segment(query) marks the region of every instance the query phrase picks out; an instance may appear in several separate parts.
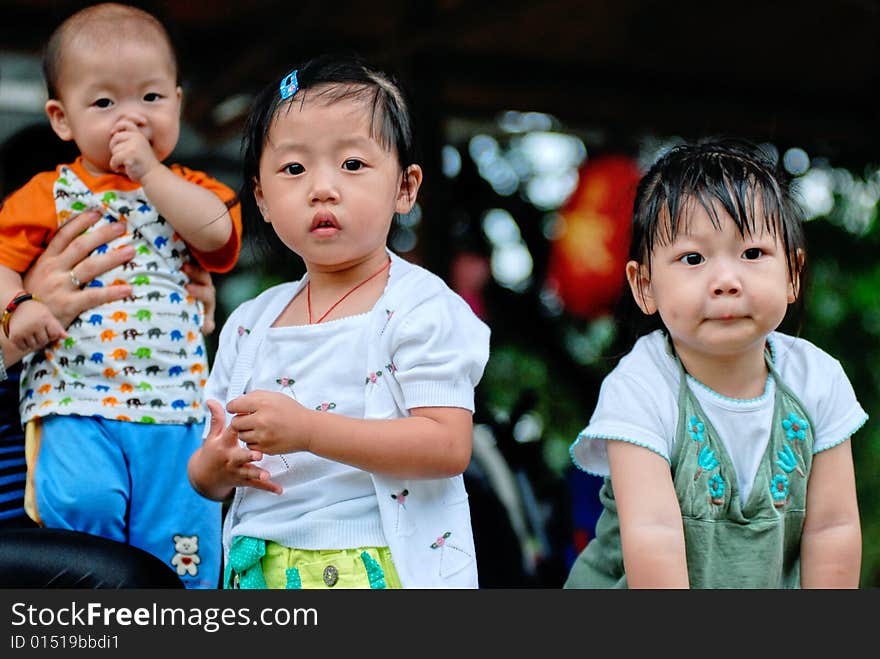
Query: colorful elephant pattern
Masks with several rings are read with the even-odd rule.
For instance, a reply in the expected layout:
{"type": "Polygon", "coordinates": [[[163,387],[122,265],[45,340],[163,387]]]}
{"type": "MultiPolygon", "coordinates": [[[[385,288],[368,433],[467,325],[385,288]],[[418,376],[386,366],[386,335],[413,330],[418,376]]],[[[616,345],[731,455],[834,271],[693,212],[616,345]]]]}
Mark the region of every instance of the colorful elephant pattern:
{"type": "Polygon", "coordinates": [[[111,419],[148,423],[189,423],[203,420],[202,398],[208,370],[204,339],[201,333],[202,307],[183,287],[189,280],[180,268],[189,257],[187,246],[147,200],[142,190],[92,193],[71,169],[61,166],[54,190],[59,225],[84,210],[98,209],[105,215],[95,226],[117,221],[126,223],[128,231],[119,238],[94,250],[100,254],[130,243],[135,249],[135,259],[86,284],[94,287],[128,282],[134,291],[128,298],[85,311],[68,329],[68,337],[27,358],[21,381],[21,413],[23,421],[50,414],[96,415],[111,419]]]}

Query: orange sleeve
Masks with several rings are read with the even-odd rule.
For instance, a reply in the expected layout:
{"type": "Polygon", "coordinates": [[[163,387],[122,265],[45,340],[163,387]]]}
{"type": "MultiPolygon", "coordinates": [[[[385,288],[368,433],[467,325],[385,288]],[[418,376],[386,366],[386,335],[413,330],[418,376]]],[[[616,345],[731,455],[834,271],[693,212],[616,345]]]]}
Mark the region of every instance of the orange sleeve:
{"type": "Polygon", "coordinates": [[[58,223],[53,194],[53,186],[58,174],[53,171],[38,174],[22,187],[8,196],[0,205],[0,264],[23,274],[44,250],[50,239],[58,231],[58,223]]]}
{"type": "Polygon", "coordinates": [[[230,271],[236,264],[241,248],[242,224],[241,209],[237,194],[230,188],[208,174],[179,165],[172,165],[171,169],[174,173],[188,181],[213,192],[223,201],[229,212],[234,227],[227,244],[217,250],[206,252],[200,251],[190,247],[190,252],[199,263],[208,271],[222,273],[230,271]]]}

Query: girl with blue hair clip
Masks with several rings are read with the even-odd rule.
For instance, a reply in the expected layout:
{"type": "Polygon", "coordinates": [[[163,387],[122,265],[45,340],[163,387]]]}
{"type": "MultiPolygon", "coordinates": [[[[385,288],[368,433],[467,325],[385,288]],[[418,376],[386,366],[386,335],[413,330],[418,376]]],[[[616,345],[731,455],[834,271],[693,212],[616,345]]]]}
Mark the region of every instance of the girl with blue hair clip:
{"type": "Polygon", "coordinates": [[[800,214],[790,182],[758,147],[745,142],[722,140],[676,146],[660,158],[641,180],[634,204],[631,250],[626,272],[638,315],[653,320],[657,328],[641,337],[603,382],[596,410],[570,450],[577,467],[607,478],[600,495],[604,508],[592,539],[573,564],[565,587],[736,588],[856,587],[860,579],[861,537],[850,437],[867,419],[839,362],[808,341],[776,331],[789,309],[802,295],[805,243],[800,214]]]}
{"type": "Polygon", "coordinates": [[[489,330],[440,278],[392,253],[385,245],[395,213],[407,213],[414,206],[423,171],[415,161],[412,127],[403,93],[393,79],[353,57],[326,56],[309,61],[264,90],[255,101],[247,121],[243,143],[244,201],[256,201],[258,226],[268,224],[285,246],[303,260],[307,272],[301,280],[276,286],[236,308],[224,326],[205,394],[213,417],[203,445],[189,461],[190,482],[207,498],[221,500],[233,495],[224,523],[225,588],[473,588],[478,584],[468,501],[462,477],[471,455],[474,391],[488,359],[489,330]]]}

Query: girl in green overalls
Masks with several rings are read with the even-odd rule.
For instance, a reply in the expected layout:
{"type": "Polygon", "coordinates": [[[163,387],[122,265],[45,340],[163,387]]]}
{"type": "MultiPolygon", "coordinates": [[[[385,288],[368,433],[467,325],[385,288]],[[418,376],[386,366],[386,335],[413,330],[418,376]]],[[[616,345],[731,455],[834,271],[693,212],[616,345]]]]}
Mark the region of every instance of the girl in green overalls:
{"type": "Polygon", "coordinates": [[[604,507],[593,539],[576,560],[564,587],[737,588],[858,587],[861,557],[861,538],[850,437],[867,419],[839,362],[806,340],[776,331],[791,305],[799,299],[806,255],[802,219],[790,182],[761,149],[744,142],[724,140],[677,146],[661,157],[644,176],[636,193],[627,277],[635,302],[645,317],[657,319],[659,328],[642,336],[604,381],[593,417],[570,449],[577,467],[607,478],[600,494],[604,507]]]}

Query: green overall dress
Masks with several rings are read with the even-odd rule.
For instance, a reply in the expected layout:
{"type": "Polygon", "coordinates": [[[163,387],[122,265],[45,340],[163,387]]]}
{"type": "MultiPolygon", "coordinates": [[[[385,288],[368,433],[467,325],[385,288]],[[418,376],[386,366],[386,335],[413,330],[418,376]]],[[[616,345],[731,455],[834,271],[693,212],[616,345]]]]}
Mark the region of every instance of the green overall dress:
{"type": "MultiPolygon", "coordinates": [[[[724,446],[688,385],[684,369],[676,355],[680,373],[679,414],[671,466],[673,480],[683,519],[689,581],[691,588],[800,588],[799,560],[801,535],[805,516],[806,490],[812,460],[813,438],[812,425],[802,404],[784,384],[773,367],[769,354],[764,354],[776,386],[770,438],[745,504],[741,502],[733,464],[724,446]]],[[[571,569],[565,588],[626,588],[617,510],[610,479],[606,478],[599,496],[605,508],[597,523],[596,536],[579,555],[571,569]]]]}

